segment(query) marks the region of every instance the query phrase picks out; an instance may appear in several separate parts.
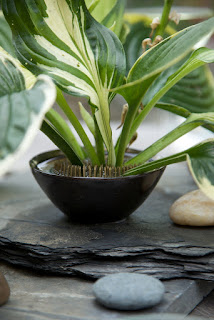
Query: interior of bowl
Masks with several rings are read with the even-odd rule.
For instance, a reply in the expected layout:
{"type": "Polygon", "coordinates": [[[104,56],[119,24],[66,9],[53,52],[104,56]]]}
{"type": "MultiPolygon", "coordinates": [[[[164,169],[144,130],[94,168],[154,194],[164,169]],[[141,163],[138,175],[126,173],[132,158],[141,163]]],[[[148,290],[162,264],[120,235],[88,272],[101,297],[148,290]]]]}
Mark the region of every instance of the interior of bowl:
{"type": "MultiPolygon", "coordinates": [[[[32,169],[37,170],[46,174],[67,177],[79,177],[110,178],[115,178],[120,177],[128,170],[136,166],[135,165],[119,167],[114,167],[99,165],[101,166],[92,166],[89,161],[86,160],[82,167],[71,164],[63,154],[60,150],[55,150],[49,152],[43,153],[35,157],[30,161],[30,165],[32,169]]],[[[133,149],[128,149],[125,155],[125,159],[127,160],[134,156],[135,156],[140,152],[133,149]]]]}

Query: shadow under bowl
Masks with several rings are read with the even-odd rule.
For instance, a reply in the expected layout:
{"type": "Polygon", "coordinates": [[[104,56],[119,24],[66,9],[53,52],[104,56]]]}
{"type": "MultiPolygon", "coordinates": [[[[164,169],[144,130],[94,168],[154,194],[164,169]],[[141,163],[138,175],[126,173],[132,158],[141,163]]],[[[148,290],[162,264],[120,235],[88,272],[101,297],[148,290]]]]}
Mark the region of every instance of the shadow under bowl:
{"type": "MultiPolygon", "coordinates": [[[[119,221],[127,217],[131,214],[145,201],[156,185],[164,171],[165,167],[151,172],[133,176],[111,178],[89,177],[70,177],[57,175],[47,169],[52,164],[62,158],[63,156],[60,150],[57,150],[43,153],[33,158],[30,162],[30,166],[33,174],[36,180],[42,189],[55,206],[61,210],[72,221],[80,223],[102,223],[119,221]]],[[[128,150],[128,157],[136,155],[137,150],[128,150]]]]}

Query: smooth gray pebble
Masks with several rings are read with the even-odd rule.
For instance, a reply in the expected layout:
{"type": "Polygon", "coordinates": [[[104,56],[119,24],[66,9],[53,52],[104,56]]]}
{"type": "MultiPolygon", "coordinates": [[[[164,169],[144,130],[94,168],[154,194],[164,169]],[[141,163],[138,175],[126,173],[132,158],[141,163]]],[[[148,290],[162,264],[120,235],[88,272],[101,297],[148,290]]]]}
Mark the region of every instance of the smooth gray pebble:
{"type": "Polygon", "coordinates": [[[164,296],[165,288],[161,281],[155,278],[150,276],[133,273],[118,273],[116,274],[108,275],[96,281],[96,282],[93,286],[93,291],[98,302],[108,308],[120,310],[138,310],[146,308],[152,307],[160,303],[164,296]]]}

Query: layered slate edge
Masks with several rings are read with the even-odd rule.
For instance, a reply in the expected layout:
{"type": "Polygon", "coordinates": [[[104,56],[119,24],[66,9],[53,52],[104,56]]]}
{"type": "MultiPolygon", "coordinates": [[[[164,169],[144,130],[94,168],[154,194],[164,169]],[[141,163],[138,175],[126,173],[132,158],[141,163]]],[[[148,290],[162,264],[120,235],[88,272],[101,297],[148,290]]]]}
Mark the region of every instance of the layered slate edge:
{"type": "Polygon", "coordinates": [[[71,249],[59,252],[60,251],[41,247],[36,248],[31,246],[19,244],[13,244],[6,239],[0,238],[0,256],[2,260],[13,264],[45,272],[64,275],[73,275],[91,278],[95,279],[114,272],[135,272],[152,275],[160,279],[186,278],[193,279],[198,279],[214,281],[214,254],[210,254],[203,257],[191,257],[187,255],[172,255],[168,253],[164,253],[156,249],[151,250],[145,253],[137,254],[134,252],[124,253],[123,258],[115,256],[112,258],[110,253],[104,257],[102,251],[92,252],[94,251],[85,252],[82,250],[71,249]]]}
{"type": "Polygon", "coordinates": [[[177,195],[166,195],[160,190],[156,190],[143,206],[127,221],[115,224],[85,226],[72,224],[55,208],[45,199],[35,199],[7,205],[0,207],[0,222],[3,221],[3,229],[0,223],[0,258],[12,264],[37,270],[44,272],[65,275],[75,275],[94,279],[115,272],[137,272],[155,276],[160,279],[186,278],[193,279],[214,280],[214,246],[211,240],[214,228],[189,228],[177,227],[170,222],[168,216],[168,206],[177,195]],[[4,215],[14,207],[14,214],[9,218],[4,215]],[[161,212],[155,212],[159,207],[161,212]],[[163,202],[166,206],[161,209],[163,202]],[[23,212],[19,213],[22,207],[23,212]],[[35,206],[37,210],[32,210],[35,206]]]}

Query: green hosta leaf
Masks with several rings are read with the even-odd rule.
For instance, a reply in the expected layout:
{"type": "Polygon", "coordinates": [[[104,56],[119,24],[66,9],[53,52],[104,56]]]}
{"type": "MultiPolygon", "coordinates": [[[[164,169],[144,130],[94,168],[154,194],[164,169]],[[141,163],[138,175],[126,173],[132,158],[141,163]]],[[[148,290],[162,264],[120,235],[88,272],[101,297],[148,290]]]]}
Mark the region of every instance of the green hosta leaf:
{"type": "Polygon", "coordinates": [[[100,2],[100,0],[86,0],[85,2],[88,9],[91,14],[92,14],[94,10],[100,2]]]}
{"type": "MultiPolygon", "coordinates": [[[[59,135],[60,135],[63,140],[67,142],[68,146],[70,146],[72,151],[77,155],[77,157],[83,161],[85,159],[85,155],[83,152],[81,147],[77,141],[75,135],[74,135],[66,121],[62,118],[60,114],[52,108],[52,109],[47,112],[49,113],[46,113],[46,121],[48,121],[59,135]]],[[[59,149],[63,151],[61,146],[58,144],[59,149]]],[[[67,155],[68,159],[69,157],[66,152],[63,152],[67,155]]],[[[52,139],[55,144],[56,144],[54,140],[55,139],[52,139]]],[[[56,135],[55,133],[54,138],[56,135]]],[[[71,152],[68,153],[71,154],[71,152]]],[[[69,160],[72,161],[74,160],[69,160]]]]}
{"type": "Polygon", "coordinates": [[[192,175],[195,181],[201,190],[208,196],[212,199],[214,199],[214,146],[214,142],[213,140],[209,140],[209,141],[201,143],[200,145],[192,149],[187,155],[187,162],[192,175]]]}
{"type": "Polygon", "coordinates": [[[73,164],[78,165],[78,166],[82,166],[83,164],[79,157],[77,155],[73,150],[71,146],[64,138],[64,137],[57,132],[56,128],[45,119],[42,123],[41,130],[56,146],[60,147],[60,149],[66,156],[72,165],[73,164]]]}
{"type": "MultiPolygon", "coordinates": [[[[196,114],[194,113],[190,113],[186,120],[180,125],[173,130],[162,137],[150,146],[145,150],[141,152],[136,156],[126,162],[126,165],[135,164],[142,164],[152,158],[162,150],[181,137],[192,130],[198,127],[199,126],[203,126],[207,125],[212,126],[214,125],[214,112],[210,112],[212,113],[200,113],[196,114]]],[[[175,109],[176,107],[179,111],[179,112],[186,116],[188,111],[186,112],[185,113],[185,109],[177,107],[178,106],[171,106],[175,109]]]]}
{"type": "Polygon", "coordinates": [[[137,116],[132,126],[129,137],[131,137],[131,135],[135,133],[142,121],[143,121],[150,111],[160,100],[172,87],[188,74],[207,63],[210,63],[214,61],[214,50],[209,49],[205,48],[201,48],[197,50],[196,50],[187,61],[187,62],[182,65],[178,70],[167,79],[167,81],[164,86],[160,89],[158,91],[152,98],[141,113],[137,116]]]}
{"type": "Polygon", "coordinates": [[[173,75],[168,78],[166,85],[171,81],[176,78],[179,77],[179,78],[183,77],[188,74],[194,70],[207,63],[211,63],[214,62],[214,50],[206,48],[201,48],[197,50],[196,50],[187,61],[187,62],[182,65],[173,75]]]}
{"type": "Polygon", "coordinates": [[[1,64],[0,69],[0,79],[1,83],[0,88],[0,96],[1,96],[7,93],[7,94],[20,91],[21,90],[25,88],[30,88],[35,83],[36,79],[34,75],[21,65],[21,64],[17,59],[13,57],[1,47],[0,48],[0,60],[1,64]],[[9,63],[15,67],[10,69],[7,68],[7,64],[4,64],[3,61],[8,61],[8,65],[9,63]],[[20,80],[19,81],[19,85],[18,82],[18,75],[20,80]],[[13,74],[14,71],[14,76],[13,74]]]}
{"type": "MultiPolygon", "coordinates": [[[[124,44],[124,47],[127,59],[127,74],[138,58],[142,55],[143,51],[142,46],[142,41],[145,39],[150,37],[151,32],[151,28],[152,18],[149,17],[144,15],[139,14],[127,13],[129,14],[125,14],[124,19],[128,24],[130,29],[130,31],[128,35],[124,44]]],[[[176,32],[173,28],[169,27],[167,27],[166,32],[166,37],[175,33],[176,32]]]]}
{"type": "Polygon", "coordinates": [[[79,103],[80,112],[82,117],[82,118],[93,135],[94,137],[95,135],[95,123],[93,118],[89,113],[84,107],[80,101],[79,103]]]}
{"type": "MultiPolygon", "coordinates": [[[[55,100],[56,92],[55,87],[50,78],[46,76],[40,76],[38,79],[22,66],[19,61],[7,53],[4,49],[0,47],[0,175],[2,175],[21,154],[26,149],[37,132],[47,111],[49,110],[55,100]]],[[[61,129],[62,138],[55,130],[55,128],[51,128],[45,132],[61,150],[65,153],[69,160],[78,165],[83,165],[72,149],[64,139],[65,133],[61,129]]],[[[58,116],[57,121],[60,125],[60,119],[58,116]]],[[[71,138],[71,132],[68,139],[70,142],[71,138]]],[[[49,115],[53,114],[50,110],[49,115]]]]}
{"type": "Polygon", "coordinates": [[[120,40],[122,44],[124,44],[130,31],[129,25],[128,25],[125,21],[122,25],[121,31],[119,37],[120,40]]]}
{"type": "MultiPolygon", "coordinates": [[[[176,84],[160,101],[166,103],[178,105],[188,109],[192,112],[204,112],[213,110],[214,102],[214,83],[213,76],[208,66],[202,66],[202,67],[194,71],[176,84]]],[[[149,37],[151,30],[150,24],[152,20],[146,16],[130,14],[125,16],[125,18],[130,24],[130,32],[124,45],[127,58],[127,70],[129,71],[134,63],[142,53],[142,40],[149,37]]],[[[156,79],[146,94],[143,100],[143,104],[146,105],[152,98],[162,87],[166,82],[169,76],[173,74],[184,62],[183,60],[166,70],[156,79]]],[[[175,33],[175,30],[168,27],[166,31],[169,35],[175,33]]]]}
{"type": "Polygon", "coordinates": [[[153,73],[158,73],[164,70],[182,59],[187,53],[191,51],[192,47],[201,39],[207,35],[214,31],[214,17],[206,21],[190,27],[179,32],[167,38],[157,45],[144,53],[136,62],[132,69],[130,71],[127,81],[127,83],[141,80],[141,78],[153,73]]]}
{"type": "Polygon", "coordinates": [[[181,107],[177,105],[167,103],[163,103],[161,102],[157,104],[156,104],[155,108],[156,107],[163,110],[169,111],[175,114],[185,118],[189,117],[191,114],[192,113],[185,108],[181,107]]]}
{"type": "MultiPolygon", "coordinates": [[[[186,118],[190,116],[191,112],[188,110],[182,107],[175,105],[161,102],[161,103],[156,104],[156,106],[155,107],[160,109],[165,110],[180,116],[186,118]]],[[[214,132],[214,124],[204,124],[203,127],[213,132],[214,132]]]]}
{"type": "Polygon", "coordinates": [[[127,78],[127,84],[119,88],[115,89],[116,92],[124,96],[124,97],[130,105],[139,105],[146,91],[144,87],[145,87],[145,82],[146,80],[149,84],[153,83],[148,80],[153,78],[153,80],[162,72],[171,66],[175,64],[187,55],[191,50],[196,43],[210,33],[214,31],[214,18],[210,19],[197,25],[192,26],[181,31],[169,37],[154,47],[145,52],[136,62],[130,71],[127,78]],[[133,90],[137,93],[133,96],[133,90]],[[143,89],[141,92],[141,87],[143,89]]]}
{"type": "MultiPolygon", "coordinates": [[[[123,128],[121,135],[118,140],[116,147],[117,160],[116,163],[117,166],[122,166],[125,150],[129,142],[135,134],[138,128],[142,122],[147,116],[152,109],[167,92],[177,83],[184,77],[191,72],[206,63],[210,63],[214,61],[214,51],[210,49],[204,48],[200,48],[194,52],[188,60],[174,73],[167,80],[165,84],[160,82],[158,83],[164,86],[154,95],[141,112],[137,114],[140,102],[149,88],[158,76],[160,74],[154,72],[145,76],[138,81],[134,81],[114,90],[115,91],[123,95],[127,101],[129,105],[129,109],[124,123],[123,128]],[[136,82],[138,84],[135,86],[136,82]]],[[[153,51],[150,49],[145,53],[144,57],[153,51]]],[[[183,31],[179,33],[180,34],[186,34],[190,28],[187,28],[186,33],[183,31]]],[[[174,51],[173,44],[168,46],[174,51]]],[[[168,38],[168,43],[174,39],[168,38]]],[[[150,73],[149,72],[149,66],[146,72],[150,73]]],[[[174,43],[174,47],[176,47],[177,43],[174,43]]],[[[179,35],[177,33],[174,38],[179,35]]],[[[163,57],[164,52],[160,51],[162,52],[163,57]]],[[[180,42],[180,37],[178,42],[180,42]]]]}
{"type": "Polygon", "coordinates": [[[3,15],[2,11],[0,11],[0,46],[6,50],[9,53],[13,56],[15,56],[15,51],[12,42],[12,33],[10,28],[3,15]]]}
{"type": "Polygon", "coordinates": [[[153,22],[148,18],[147,17],[147,21],[140,21],[130,25],[130,31],[128,35],[124,44],[124,49],[126,54],[127,60],[127,74],[132,67],[136,61],[142,54],[143,53],[142,42],[144,39],[148,38],[151,31],[150,23],[153,22]]]}
{"type": "Polygon", "coordinates": [[[9,23],[14,35],[16,49],[21,62],[30,70],[35,73],[48,73],[66,92],[76,95],[88,96],[94,106],[99,106],[99,98],[97,92],[109,89],[117,85],[123,81],[125,62],[122,46],[117,37],[109,30],[95,21],[88,12],[86,8],[83,0],[72,1],[70,0],[50,1],[52,0],[25,1],[21,2],[17,0],[4,0],[3,5],[4,13],[9,23]],[[22,11],[24,4],[27,10],[22,11]],[[114,69],[117,64],[117,70],[114,69]]]}
{"type": "Polygon", "coordinates": [[[114,7],[117,3],[117,0],[96,0],[85,0],[86,4],[89,9],[91,8],[90,13],[91,11],[92,16],[99,22],[101,23],[106,17],[109,13],[114,7]],[[94,5],[94,9],[93,7],[94,5]]]}
{"type": "MultiPolygon", "coordinates": [[[[104,25],[110,29],[119,37],[120,37],[121,32],[123,24],[123,19],[125,8],[126,1],[124,0],[117,0],[116,4],[114,6],[108,14],[101,22],[104,25]]],[[[107,1],[104,2],[107,3],[107,1]]]]}
{"type": "Polygon", "coordinates": [[[94,20],[88,11],[83,0],[59,0],[55,1],[49,0],[28,0],[23,1],[17,0],[4,0],[2,3],[5,16],[13,32],[17,54],[20,60],[28,69],[34,73],[45,73],[52,77],[59,87],[70,94],[87,97],[90,101],[91,105],[97,108],[95,115],[103,138],[107,148],[110,153],[110,157],[114,163],[114,154],[110,124],[109,103],[110,96],[109,89],[122,84],[125,72],[125,56],[123,50],[122,45],[114,33],[94,20]]]}
{"type": "Polygon", "coordinates": [[[180,162],[187,160],[188,165],[194,179],[199,188],[208,196],[214,200],[214,139],[209,139],[189,149],[177,154],[155,161],[142,165],[128,171],[124,175],[126,176],[139,174],[157,169],[167,165],[180,162]]]}
{"type": "MultiPolygon", "coordinates": [[[[117,160],[116,164],[121,165],[123,160],[125,149],[128,143],[132,138],[136,132],[138,128],[142,122],[147,116],[152,109],[169,90],[184,77],[193,71],[206,63],[210,63],[214,61],[214,51],[210,49],[204,48],[200,48],[194,52],[188,60],[172,75],[168,78],[166,83],[161,84],[161,89],[154,95],[141,112],[137,114],[140,102],[147,91],[149,87],[152,83],[157,78],[158,74],[151,74],[147,77],[143,77],[143,82],[136,81],[137,87],[131,83],[116,89],[119,93],[123,94],[129,105],[129,109],[125,121],[121,135],[118,140],[116,147],[117,156],[117,160]]],[[[186,32],[187,34],[190,29],[187,29],[186,32]]],[[[151,51],[149,49],[146,54],[151,51]]],[[[168,41],[171,42],[170,38],[168,41]]],[[[173,37],[176,38],[176,35],[173,37]]]]}
{"type": "Polygon", "coordinates": [[[210,124],[213,125],[214,123],[214,112],[208,112],[206,113],[197,113],[199,114],[194,113],[190,114],[190,115],[185,122],[186,123],[192,123],[196,122],[200,123],[200,125],[206,124],[210,124]]]}
{"type": "Polygon", "coordinates": [[[49,77],[43,75],[38,77],[32,88],[26,90],[26,84],[25,75],[23,72],[23,68],[17,68],[12,59],[5,58],[3,54],[0,54],[0,89],[4,88],[0,92],[0,175],[4,174],[17,159],[26,149],[30,144],[37,133],[42,123],[44,116],[54,103],[56,94],[55,86],[49,77]]]}
{"type": "Polygon", "coordinates": [[[190,111],[195,113],[199,112],[214,111],[214,79],[209,67],[206,65],[197,69],[188,75],[180,81],[171,89],[167,93],[160,101],[166,103],[172,103],[183,107],[190,111]]]}
{"type": "Polygon", "coordinates": [[[121,37],[125,34],[121,35],[121,31],[123,27],[123,18],[125,9],[126,1],[127,0],[107,0],[109,1],[103,0],[85,0],[88,9],[94,18],[99,22],[105,26],[110,29],[121,39],[121,37]]]}
{"type": "Polygon", "coordinates": [[[166,93],[168,93],[170,89],[174,87],[175,84],[180,83],[180,80],[185,79],[186,76],[190,74],[191,75],[193,71],[197,71],[198,68],[205,65],[206,63],[210,63],[214,62],[214,50],[209,49],[205,48],[201,48],[193,52],[193,53],[190,57],[177,71],[172,74],[171,75],[172,69],[166,70],[164,76],[157,80],[155,86],[155,82],[153,85],[154,88],[151,87],[152,91],[148,92],[148,96],[146,97],[149,101],[148,104],[150,104],[154,101],[159,100],[164,97],[166,93]]]}
{"type": "Polygon", "coordinates": [[[168,72],[166,72],[165,78],[168,78],[167,79],[166,83],[163,76],[160,80],[156,86],[155,90],[153,90],[153,95],[149,95],[153,98],[149,101],[148,105],[154,105],[154,103],[159,101],[171,88],[173,88],[175,84],[176,84],[185,77],[195,71],[200,67],[205,65],[206,63],[210,63],[214,62],[214,50],[209,49],[205,48],[201,48],[193,52],[193,53],[190,57],[176,72],[169,76],[172,70],[168,70],[168,72]],[[154,92],[157,91],[157,93],[154,92]]]}

